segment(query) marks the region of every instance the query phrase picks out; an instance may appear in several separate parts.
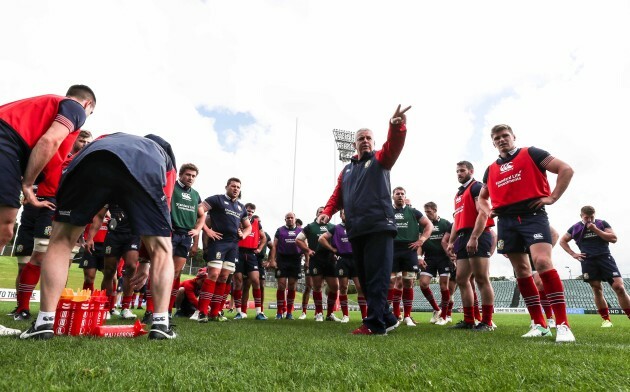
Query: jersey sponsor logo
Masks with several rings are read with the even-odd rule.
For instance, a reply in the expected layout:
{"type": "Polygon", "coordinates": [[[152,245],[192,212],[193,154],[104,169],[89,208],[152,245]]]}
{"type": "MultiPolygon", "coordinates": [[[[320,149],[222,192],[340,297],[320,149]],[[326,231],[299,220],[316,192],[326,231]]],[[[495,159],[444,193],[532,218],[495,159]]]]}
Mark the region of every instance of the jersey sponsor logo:
{"type": "Polygon", "coordinates": [[[222,202],[226,205],[228,205],[230,204],[226,201],[224,201],[222,202]]]}
{"type": "Polygon", "coordinates": [[[182,191],[181,196],[183,200],[191,201],[192,199],[190,194],[185,192],[183,192],[182,191]]]}
{"type": "Polygon", "coordinates": [[[455,198],[455,202],[457,203],[461,202],[462,196],[458,196],[455,198]]]}
{"type": "Polygon", "coordinates": [[[500,166],[500,171],[501,173],[505,173],[505,172],[513,170],[513,164],[511,161],[500,166]]]}
{"type": "Polygon", "coordinates": [[[241,211],[242,211],[242,207],[239,205],[237,205],[238,210],[241,211]]]}
{"type": "Polygon", "coordinates": [[[534,239],[539,240],[544,238],[543,234],[541,233],[535,233],[533,236],[534,239]]]}
{"type": "Polygon", "coordinates": [[[615,272],[612,273],[612,276],[617,277],[615,276],[620,276],[620,274],[619,273],[615,271],[615,272]]]}
{"type": "Polygon", "coordinates": [[[71,210],[58,210],[58,214],[64,216],[70,216],[71,212],[71,210]]]}
{"type": "Polygon", "coordinates": [[[401,220],[404,219],[404,214],[400,213],[396,213],[395,215],[395,219],[397,220],[401,220]]]}
{"type": "MultiPolygon", "coordinates": [[[[322,233],[326,232],[328,231],[327,226],[320,226],[320,231],[322,231],[322,233]]],[[[319,235],[321,235],[320,233],[319,235]]]]}
{"type": "Polygon", "coordinates": [[[138,249],[138,245],[137,244],[133,244],[129,247],[133,250],[137,250],[138,249]]]}

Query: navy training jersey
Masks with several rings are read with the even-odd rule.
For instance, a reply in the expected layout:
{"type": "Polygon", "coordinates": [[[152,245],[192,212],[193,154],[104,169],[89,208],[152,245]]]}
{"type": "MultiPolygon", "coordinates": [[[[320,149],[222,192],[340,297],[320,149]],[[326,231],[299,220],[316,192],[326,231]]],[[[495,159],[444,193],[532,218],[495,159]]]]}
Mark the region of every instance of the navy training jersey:
{"type": "Polygon", "coordinates": [[[238,200],[232,201],[226,194],[221,194],[208,197],[203,202],[209,210],[208,213],[210,217],[212,230],[221,233],[223,241],[233,241],[238,242],[240,239],[238,235],[238,231],[241,226],[242,220],[247,219],[247,212],[243,205],[238,200]]]}

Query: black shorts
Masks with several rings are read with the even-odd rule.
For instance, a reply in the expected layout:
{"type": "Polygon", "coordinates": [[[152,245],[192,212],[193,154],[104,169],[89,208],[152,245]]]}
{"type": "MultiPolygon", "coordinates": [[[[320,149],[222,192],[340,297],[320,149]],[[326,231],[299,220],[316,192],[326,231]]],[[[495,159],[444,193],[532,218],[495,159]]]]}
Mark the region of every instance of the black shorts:
{"type": "Polygon", "coordinates": [[[7,124],[0,119],[0,172],[2,172],[2,181],[0,181],[0,204],[14,208],[19,209],[21,205],[20,201],[22,176],[26,168],[30,153],[28,146],[20,136],[7,124]]]}
{"type": "Polygon", "coordinates": [[[105,249],[104,253],[106,257],[113,257],[119,260],[127,251],[139,251],[141,241],[140,236],[129,233],[122,233],[109,230],[104,243],[105,249]]]}
{"type": "Polygon", "coordinates": [[[547,215],[543,212],[534,213],[518,216],[499,216],[497,227],[498,234],[497,249],[498,253],[504,254],[511,253],[525,253],[533,243],[552,243],[549,222],[547,215]]]}
{"type": "Polygon", "coordinates": [[[607,282],[612,285],[614,278],[620,278],[621,275],[614,259],[611,254],[601,254],[603,255],[592,256],[588,256],[581,262],[583,277],[585,282],[596,281],[602,281],[607,282]]]}
{"type": "Polygon", "coordinates": [[[451,273],[451,261],[447,256],[439,257],[428,257],[428,256],[424,258],[427,265],[427,268],[421,268],[420,275],[433,276],[431,277],[444,276],[449,276],[451,273]]]}
{"type": "Polygon", "coordinates": [[[469,241],[472,230],[463,230],[456,234],[457,237],[454,243],[454,251],[455,251],[457,260],[464,259],[468,259],[473,257],[490,258],[492,246],[492,234],[488,231],[483,231],[478,240],[477,252],[474,254],[468,254],[466,247],[468,241],[469,241]]]}
{"type": "Polygon", "coordinates": [[[450,274],[449,279],[453,281],[457,280],[456,279],[456,271],[455,264],[451,261],[449,259],[450,265],[450,274]]]}
{"type": "Polygon", "coordinates": [[[252,272],[259,272],[259,264],[257,256],[252,249],[239,248],[239,255],[238,262],[236,265],[236,273],[243,273],[241,274],[246,275],[252,272]]]}
{"type": "Polygon", "coordinates": [[[206,256],[206,262],[217,261],[225,261],[234,263],[236,265],[238,262],[238,242],[230,241],[208,241],[208,250],[206,256]]]}
{"type": "Polygon", "coordinates": [[[352,257],[344,256],[340,256],[337,260],[336,266],[337,272],[337,276],[341,278],[353,278],[357,277],[355,262],[352,257]]]}
{"type": "Polygon", "coordinates": [[[417,273],[419,269],[418,264],[418,258],[417,251],[413,249],[408,248],[409,243],[402,243],[398,244],[394,243],[394,252],[392,268],[392,273],[405,272],[413,272],[417,273]]]}
{"type": "Polygon", "coordinates": [[[99,243],[94,243],[94,249],[91,254],[85,251],[83,257],[79,264],[79,268],[88,269],[96,269],[102,271],[104,267],[104,252],[105,248],[104,243],[97,242],[99,243]]]}
{"type": "Polygon", "coordinates": [[[171,239],[173,250],[173,257],[180,257],[187,258],[191,248],[193,244],[193,238],[186,233],[179,233],[173,232],[171,239]]]}
{"type": "Polygon", "coordinates": [[[309,269],[310,276],[337,277],[336,268],[336,260],[333,254],[327,251],[323,252],[315,252],[315,255],[310,258],[308,271],[309,269]]]}
{"type": "Polygon", "coordinates": [[[25,204],[20,219],[20,225],[18,229],[17,236],[15,243],[15,248],[14,255],[19,257],[22,256],[30,256],[32,253],[34,245],[34,229],[36,222],[39,209],[30,204],[25,204]]]}
{"type": "Polygon", "coordinates": [[[136,176],[140,176],[144,173],[131,173],[120,159],[112,153],[105,151],[96,151],[86,156],[83,160],[64,175],[57,193],[58,204],[55,220],[78,226],[84,226],[92,221],[93,216],[97,214],[105,204],[118,204],[123,210],[127,212],[133,233],[138,235],[170,237],[172,232],[169,209],[163,193],[157,198],[163,198],[159,203],[136,181],[136,176]]]}
{"type": "Polygon", "coordinates": [[[300,277],[301,269],[301,255],[287,255],[277,254],[276,259],[277,265],[276,274],[276,278],[293,278],[297,279],[300,277]]]}

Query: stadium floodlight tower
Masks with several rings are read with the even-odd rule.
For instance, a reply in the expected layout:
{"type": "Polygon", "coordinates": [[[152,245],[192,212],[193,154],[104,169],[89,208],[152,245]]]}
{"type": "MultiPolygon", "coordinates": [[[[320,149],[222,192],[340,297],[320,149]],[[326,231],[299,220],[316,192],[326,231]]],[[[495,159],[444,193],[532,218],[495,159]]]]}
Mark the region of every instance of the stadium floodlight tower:
{"type": "Polygon", "coordinates": [[[339,154],[339,159],[343,162],[349,162],[354,153],[355,149],[354,145],[355,141],[355,132],[341,130],[339,129],[333,129],[335,140],[339,154]]]}

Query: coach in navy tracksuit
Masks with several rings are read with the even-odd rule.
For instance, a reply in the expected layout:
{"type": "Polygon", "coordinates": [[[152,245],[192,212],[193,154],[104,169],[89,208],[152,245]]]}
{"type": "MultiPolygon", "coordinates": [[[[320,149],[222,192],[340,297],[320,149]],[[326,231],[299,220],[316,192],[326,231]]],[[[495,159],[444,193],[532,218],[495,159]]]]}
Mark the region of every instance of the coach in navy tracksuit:
{"type": "Polygon", "coordinates": [[[340,174],[334,191],[327,203],[323,213],[317,218],[320,223],[327,223],[331,216],[342,208],[345,210],[347,231],[353,250],[359,279],[367,301],[368,313],[361,327],[355,330],[352,334],[384,334],[398,326],[398,321],[391,313],[387,304],[387,299],[393,254],[393,240],[397,232],[391,198],[390,171],[402,150],[406,135],[406,118],[405,113],[411,107],[401,110],[399,105],[390,122],[388,137],[381,150],[375,151],[372,131],[365,128],[358,130],[355,137],[355,146],[358,152],[340,174]]]}

